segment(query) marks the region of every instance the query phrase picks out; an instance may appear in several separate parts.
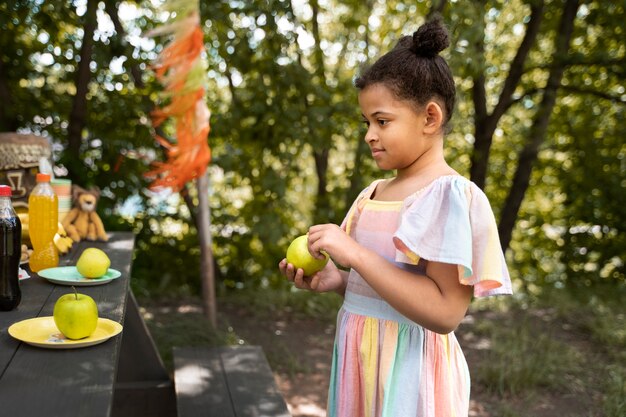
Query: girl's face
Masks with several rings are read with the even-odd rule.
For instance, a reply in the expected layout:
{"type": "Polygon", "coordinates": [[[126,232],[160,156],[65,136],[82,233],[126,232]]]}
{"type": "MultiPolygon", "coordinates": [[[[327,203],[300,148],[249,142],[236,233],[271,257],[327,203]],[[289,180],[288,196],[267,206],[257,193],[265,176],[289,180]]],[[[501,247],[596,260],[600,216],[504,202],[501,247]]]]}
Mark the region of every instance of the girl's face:
{"type": "Polygon", "coordinates": [[[360,91],[358,98],[364,121],[369,126],[364,140],[370,147],[374,159],[379,168],[385,170],[397,170],[400,175],[403,170],[418,169],[420,165],[426,161],[421,158],[433,145],[434,141],[424,136],[424,128],[428,118],[426,111],[418,112],[409,102],[397,99],[390,90],[382,84],[373,84],[360,91]]]}

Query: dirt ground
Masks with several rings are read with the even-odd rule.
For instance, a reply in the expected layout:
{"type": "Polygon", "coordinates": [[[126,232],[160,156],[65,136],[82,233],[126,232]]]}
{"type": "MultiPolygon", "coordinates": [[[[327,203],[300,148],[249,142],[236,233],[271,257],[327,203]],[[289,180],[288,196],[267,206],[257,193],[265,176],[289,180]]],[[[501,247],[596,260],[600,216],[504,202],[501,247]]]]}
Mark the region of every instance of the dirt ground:
{"type": "MultiPolygon", "coordinates": [[[[322,417],[326,415],[325,410],[335,327],[334,323],[308,318],[285,311],[270,315],[259,315],[239,305],[222,303],[219,308],[221,325],[241,343],[261,345],[275,374],[276,381],[294,417],[322,417]]],[[[595,374],[599,368],[593,366],[600,358],[601,352],[594,353],[594,348],[585,334],[580,334],[568,324],[552,320],[548,312],[534,312],[523,319],[533,321],[533,331],[550,333],[583,353],[582,374],[568,382],[566,389],[554,390],[544,389],[534,390],[515,396],[503,396],[487,390],[473,380],[469,415],[473,417],[546,417],[560,416],[575,417],[593,417],[602,415],[598,405],[602,394],[599,390],[601,375],[595,374]]],[[[488,312],[471,310],[456,333],[464,351],[473,376],[483,357],[481,353],[490,342],[477,336],[477,325],[484,320],[503,320],[512,318],[488,312]]],[[[201,310],[200,305],[187,301],[184,306],[164,306],[160,304],[149,305],[143,309],[149,326],[155,329],[166,326],[167,317],[174,311],[198,314],[201,310]]],[[[572,378],[566,374],[563,378],[572,378]]]]}

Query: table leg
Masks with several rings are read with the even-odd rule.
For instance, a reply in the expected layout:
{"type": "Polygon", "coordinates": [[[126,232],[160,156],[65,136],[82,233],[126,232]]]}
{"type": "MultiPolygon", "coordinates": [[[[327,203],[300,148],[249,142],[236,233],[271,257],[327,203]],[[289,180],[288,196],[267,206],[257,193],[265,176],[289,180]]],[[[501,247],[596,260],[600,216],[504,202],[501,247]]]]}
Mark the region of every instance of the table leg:
{"type": "Polygon", "coordinates": [[[131,289],[128,296],[121,346],[120,357],[118,365],[112,414],[115,417],[135,416],[140,415],[144,417],[163,417],[176,415],[175,393],[173,383],[163,364],[154,342],[144,321],[140,314],[136,300],[131,289]]]}

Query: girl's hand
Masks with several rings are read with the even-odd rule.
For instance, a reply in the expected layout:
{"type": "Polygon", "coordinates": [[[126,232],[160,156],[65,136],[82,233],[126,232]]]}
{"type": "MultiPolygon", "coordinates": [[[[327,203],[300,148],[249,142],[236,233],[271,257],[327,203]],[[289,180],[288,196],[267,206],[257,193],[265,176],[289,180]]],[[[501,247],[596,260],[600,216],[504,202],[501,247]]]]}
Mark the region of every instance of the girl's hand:
{"type": "Polygon", "coordinates": [[[295,268],[293,264],[287,263],[287,259],[283,259],[279,264],[279,269],[282,274],[298,288],[318,292],[324,292],[335,291],[343,295],[345,288],[344,279],[340,271],[331,260],[327,265],[320,271],[310,276],[304,276],[304,271],[300,268],[295,268]]]}
{"type": "Polygon", "coordinates": [[[310,227],[308,233],[308,246],[310,253],[317,258],[322,259],[324,255],[319,252],[324,251],[329,254],[333,261],[347,268],[353,267],[353,259],[358,254],[362,247],[338,226],[334,224],[321,224],[310,227]]]}

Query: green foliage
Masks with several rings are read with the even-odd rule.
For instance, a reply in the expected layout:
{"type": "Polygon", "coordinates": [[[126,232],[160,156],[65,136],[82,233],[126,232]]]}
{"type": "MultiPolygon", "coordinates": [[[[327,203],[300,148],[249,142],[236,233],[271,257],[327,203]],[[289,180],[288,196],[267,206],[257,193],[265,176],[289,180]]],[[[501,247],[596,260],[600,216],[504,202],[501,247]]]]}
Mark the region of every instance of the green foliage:
{"type": "Polygon", "coordinates": [[[570,156],[565,163],[560,183],[567,198],[564,201],[566,221],[562,241],[563,252],[562,257],[571,286],[589,286],[593,283],[598,284],[615,282],[623,285],[626,274],[624,259],[626,252],[626,199],[624,177],[625,168],[626,146],[622,139],[626,133],[624,108],[601,106],[587,99],[582,106],[568,112],[569,128],[564,131],[562,149],[570,156]],[[587,175],[591,171],[598,175],[587,175]]]}
{"type": "MultiPolygon", "coordinates": [[[[158,229],[157,222],[152,219],[145,226],[148,230],[143,229],[137,232],[137,254],[133,264],[134,278],[132,284],[134,289],[138,294],[147,295],[151,294],[156,296],[171,294],[173,288],[179,296],[198,294],[201,292],[200,283],[197,277],[200,266],[196,232],[183,235],[178,234],[169,236],[158,229]]],[[[163,218],[162,222],[172,221],[171,218],[163,218]]]]}
{"type": "MultiPolygon", "coordinates": [[[[326,2],[313,9],[313,3],[272,0],[261,2],[226,1],[200,2],[208,66],[208,104],[212,111],[210,193],[213,244],[220,290],[264,287],[285,288],[275,266],[284,255],[288,242],[316,222],[340,222],[353,197],[375,177],[392,175],[378,172],[368,155],[352,80],[359,70],[419,26],[435,2],[363,1],[326,2]],[[326,179],[325,189],[317,190],[320,179],[326,179]]],[[[148,117],[159,91],[149,67],[167,39],[147,40],[139,35],[159,25],[159,13],[149,0],[100,2],[88,92],[85,125],[78,160],[67,152],[68,122],[74,99],[85,14],[84,2],[21,0],[0,4],[0,130],[32,131],[52,138],[56,164],[81,186],[98,185],[104,191],[98,208],[108,230],[131,229],[137,233],[136,290],[144,294],[172,291],[182,294],[198,294],[198,247],[192,208],[181,198],[147,191],[145,174],[164,153],[154,142],[148,117]],[[114,10],[120,18],[126,36],[106,26],[114,10]]],[[[536,294],[553,287],[584,288],[605,284],[610,287],[624,284],[625,235],[624,81],[623,3],[588,1],[579,9],[563,84],[519,217],[508,257],[514,280],[523,293],[536,294]]],[[[531,2],[521,1],[449,2],[442,13],[452,32],[452,46],[444,53],[456,77],[459,97],[452,131],[447,138],[446,156],[454,168],[467,176],[475,126],[472,96],[473,77],[484,76],[489,111],[496,105],[512,60],[523,37],[531,2]]],[[[537,42],[532,48],[511,107],[500,120],[493,139],[486,190],[497,216],[508,192],[520,150],[531,131],[532,122],[549,69],[562,2],[547,1],[537,42]]],[[[188,195],[197,204],[196,191],[191,187],[188,195]]]]}

